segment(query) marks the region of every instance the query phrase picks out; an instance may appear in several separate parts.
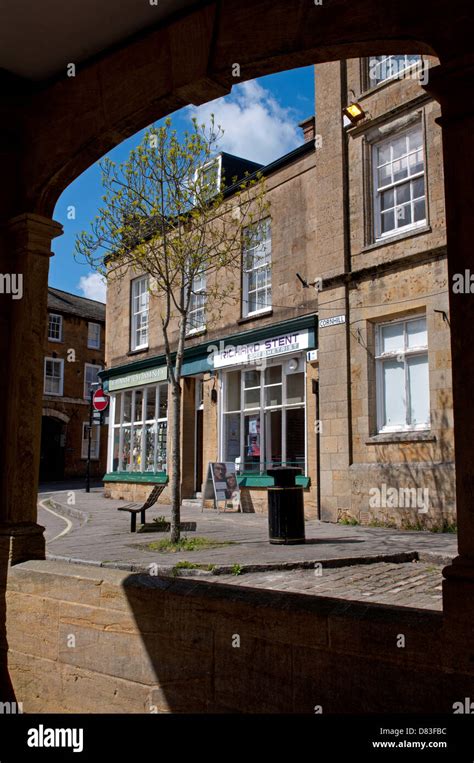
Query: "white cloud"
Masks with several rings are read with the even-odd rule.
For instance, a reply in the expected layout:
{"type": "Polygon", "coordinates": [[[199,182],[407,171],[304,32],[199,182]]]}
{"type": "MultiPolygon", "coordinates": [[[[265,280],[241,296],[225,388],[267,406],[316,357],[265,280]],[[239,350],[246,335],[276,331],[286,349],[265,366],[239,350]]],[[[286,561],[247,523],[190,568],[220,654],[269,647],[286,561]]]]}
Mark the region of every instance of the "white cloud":
{"type": "Polygon", "coordinates": [[[212,113],[216,124],[223,128],[224,134],[220,144],[220,149],[244,158],[264,164],[271,162],[295,148],[303,142],[301,130],[297,127],[295,110],[281,106],[271,92],[255,81],[250,81],[235,86],[229,95],[198,107],[190,107],[190,115],[196,117],[200,123],[209,124],[212,113]]]}
{"type": "Polygon", "coordinates": [[[82,276],[79,281],[78,287],[86,298],[106,303],[106,283],[103,277],[98,273],[91,272],[86,276],[82,276]]]}

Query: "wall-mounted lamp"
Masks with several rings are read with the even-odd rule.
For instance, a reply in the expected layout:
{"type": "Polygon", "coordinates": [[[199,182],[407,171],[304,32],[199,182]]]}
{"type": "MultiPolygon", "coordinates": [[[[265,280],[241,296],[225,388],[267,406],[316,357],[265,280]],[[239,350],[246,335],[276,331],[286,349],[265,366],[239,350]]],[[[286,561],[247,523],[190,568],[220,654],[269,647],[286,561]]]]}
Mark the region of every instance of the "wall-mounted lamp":
{"type": "Polygon", "coordinates": [[[350,122],[353,125],[357,124],[360,121],[366,117],[366,113],[359,103],[353,101],[347,106],[343,109],[343,114],[350,122]]]}

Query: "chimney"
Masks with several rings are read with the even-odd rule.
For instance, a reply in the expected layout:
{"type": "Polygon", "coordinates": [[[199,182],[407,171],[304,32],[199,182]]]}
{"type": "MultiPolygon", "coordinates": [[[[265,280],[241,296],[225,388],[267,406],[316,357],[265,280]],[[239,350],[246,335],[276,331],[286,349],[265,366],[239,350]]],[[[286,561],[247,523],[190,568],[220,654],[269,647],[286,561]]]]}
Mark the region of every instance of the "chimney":
{"type": "Polygon", "coordinates": [[[304,137],[304,142],[314,141],[315,137],[315,116],[312,116],[299,123],[299,127],[302,129],[304,137]]]}

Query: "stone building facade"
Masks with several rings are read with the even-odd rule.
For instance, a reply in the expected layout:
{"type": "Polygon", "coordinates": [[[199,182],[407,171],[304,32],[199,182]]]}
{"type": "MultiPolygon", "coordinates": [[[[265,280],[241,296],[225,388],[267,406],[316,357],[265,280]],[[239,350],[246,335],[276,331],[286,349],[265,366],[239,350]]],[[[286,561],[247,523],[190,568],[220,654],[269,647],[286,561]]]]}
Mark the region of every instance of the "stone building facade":
{"type": "Polygon", "coordinates": [[[404,527],[441,526],[455,522],[455,495],[448,282],[441,137],[439,105],[420,87],[436,60],[417,56],[379,57],[316,65],[316,110],[324,147],[316,160],[315,183],[319,201],[316,212],[320,272],[323,282],[318,308],[320,327],[318,338],[321,427],[321,519],[333,521],[346,517],[349,521],[382,522],[404,527]],[[366,115],[355,124],[342,125],[336,118],[345,89],[366,115]],[[343,315],[346,322],[327,325],[337,315],[343,315]]]}
{"type": "MultiPolygon", "coordinates": [[[[316,65],[316,124],[313,117],[302,124],[305,141],[301,147],[263,169],[270,206],[266,245],[270,255],[271,300],[265,296],[251,304],[245,275],[235,283],[240,297],[210,322],[200,317],[186,344],[183,387],[182,495],[185,499],[200,493],[208,461],[239,461],[243,509],[260,511],[266,508],[267,467],[284,463],[301,467],[306,513],[327,521],[380,522],[409,527],[452,523],[455,512],[447,269],[440,126],[435,121],[441,110],[420,86],[434,60],[412,56],[378,57],[316,65]],[[365,114],[354,126],[341,114],[348,92],[365,114]],[[251,362],[253,346],[265,354],[265,370],[251,362]]],[[[102,375],[111,395],[114,424],[110,427],[106,482],[109,495],[139,499],[154,481],[167,480],[166,375],[157,301],[146,297],[146,282],[140,273],[129,272],[119,281],[112,280],[108,288],[107,371],[102,375]],[[146,304],[146,337],[134,336],[146,304]],[[133,407],[141,412],[134,423],[133,407]]]]}
{"type": "MultiPolygon", "coordinates": [[[[90,407],[90,383],[98,380],[97,373],[104,368],[105,350],[105,304],[49,287],[48,292],[48,325],[44,345],[44,377],[40,469],[40,481],[59,480],[85,476],[88,450],[88,430],[90,407]]],[[[101,478],[106,468],[107,438],[107,426],[93,426],[91,441],[91,476],[101,478]]]]}

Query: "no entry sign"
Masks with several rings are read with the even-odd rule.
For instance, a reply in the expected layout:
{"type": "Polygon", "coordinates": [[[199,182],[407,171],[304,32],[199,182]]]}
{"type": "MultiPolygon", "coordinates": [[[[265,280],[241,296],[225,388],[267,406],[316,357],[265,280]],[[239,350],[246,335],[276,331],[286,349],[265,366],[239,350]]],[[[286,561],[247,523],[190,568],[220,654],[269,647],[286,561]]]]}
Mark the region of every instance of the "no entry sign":
{"type": "Polygon", "coordinates": [[[109,398],[104,393],[103,389],[100,386],[93,394],[92,404],[94,409],[101,412],[105,410],[108,406],[109,402],[109,398]]]}

